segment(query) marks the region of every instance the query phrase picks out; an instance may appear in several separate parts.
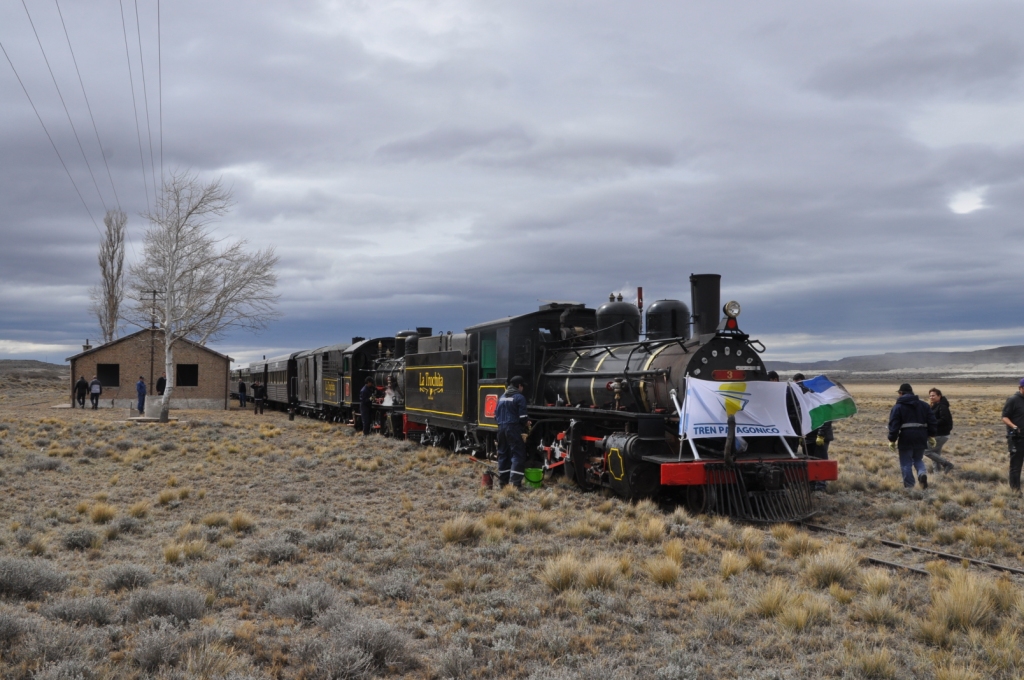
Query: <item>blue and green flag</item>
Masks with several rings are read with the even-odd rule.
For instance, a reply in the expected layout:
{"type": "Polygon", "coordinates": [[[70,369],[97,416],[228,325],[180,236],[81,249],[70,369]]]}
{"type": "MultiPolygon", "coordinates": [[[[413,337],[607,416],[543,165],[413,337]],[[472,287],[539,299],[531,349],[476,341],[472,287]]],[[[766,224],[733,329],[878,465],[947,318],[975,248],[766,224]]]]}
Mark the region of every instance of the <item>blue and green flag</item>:
{"type": "Polygon", "coordinates": [[[852,397],[838,381],[830,380],[826,375],[820,375],[801,382],[795,385],[794,393],[800,403],[803,414],[804,429],[809,432],[821,427],[824,423],[850,417],[857,413],[857,407],[852,397]]]}

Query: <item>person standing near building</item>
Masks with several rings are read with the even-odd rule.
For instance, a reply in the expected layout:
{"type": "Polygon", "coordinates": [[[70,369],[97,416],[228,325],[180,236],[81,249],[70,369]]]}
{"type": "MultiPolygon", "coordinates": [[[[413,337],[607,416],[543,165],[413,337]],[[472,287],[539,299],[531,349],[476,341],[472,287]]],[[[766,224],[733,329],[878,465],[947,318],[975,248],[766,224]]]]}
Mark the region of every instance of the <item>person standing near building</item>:
{"type": "Polygon", "coordinates": [[[137,406],[140,416],[144,415],[144,410],[147,391],[147,386],[142,375],[140,376],[138,381],[136,384],[136,388],[138,401],[137,406]]]}
{"type": "Polygon", "coordinates": [[[923,457],[926,448],[934,445],[937,423],[931,408],[917,397],[908,383],[902,383],[898,390],[899,396],[890,413],[888,429],[888,438],[890,450],[897,451],[905,488],[915,487],[914,470],[923,489],[927,489],[928,483],[923,457]]]}
{"type": "Polygon", "coordinates": [[[517,489],[521,488],[525,473],[526,456],[525,438],[528,422],[527,400],[523,394],[526,384],[522,377],[516,376],[511,379],[505,392],[499,399],[495,412],[495,418],[499,428],[497,440],[499,489],[510,483],[517,489]]]}
{"type": "Polygon", "coordinates": [[[89,391],[89,385],[84,376],[80,376],[73,389],[74,395],[80,408],[85,409],[85,401],[86,395],[89,391]]]}
{"type": "Polygon", "coordinates": [[[94,410],[98,409],[99,398],[102,393],[102,384],[95,375],[89,384],[90,399],[93,411],[94,410]]]}
{"type": "Polygon", "coordinates": [[[238,385],[238,395],[240,407],[244,409],[246,406],[246,396],[247,398],[246,389],[246,385],[244,381],[240,377],[238,385]]]}
{"type": "Polygon", "coordinates": [[[1007,441],[1010,458],[1009,469],[1009,484],[1011,489],[1019,493],[1022,489],[1020,480],[1022,467],[1024,460],[1024,434],[1021,429],[1024,425],[1024,378],[1019,381],[1018,392],[1006,400],[1002,413],[1002,421],[1007,427],[1007,441]]]}
{"type": "Polygon", "coordinates": [[[360,414],[362,426],[362,434],[365,436],[371,434],[372,418],[372,405],[376,392],[374,381],[372,377],[366,377],[364,385],[359,392],[360,410],[360,414]]]}
{"type": "Polygon", "coordinates": [[[953,425],[953,421],[947,398],[943,396],[941,391],[937,388],[930,388],[928,397],[929,403],[937,423],[936,434],[934,438],[935,444],[926,449],[924,455],[934,462],[939,470],[943,472],[949,472],[954,468],[954,464],[940,455],[942,448],[950,437],[953,425]]]}
{"type": "Polygon", "coordinates": [[[163,372],[156,382],[156,394],[163,397],[166,386],[166,374],[167,373],[163,372]]]}

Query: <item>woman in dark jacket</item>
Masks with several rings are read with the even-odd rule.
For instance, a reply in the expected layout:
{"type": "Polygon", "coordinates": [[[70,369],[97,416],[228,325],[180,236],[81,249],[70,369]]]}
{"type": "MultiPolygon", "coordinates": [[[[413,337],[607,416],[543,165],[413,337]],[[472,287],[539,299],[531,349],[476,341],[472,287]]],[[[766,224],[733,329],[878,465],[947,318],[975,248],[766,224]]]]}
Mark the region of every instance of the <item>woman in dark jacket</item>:
{"type": "Polygon", "coordinates": [[[941,471],[947,472],[953,469],[954,465],[940,455],[942,448],[948,440],[952,430],[953,422],[948,400],[942,394],[938,388],[930,388],[929,393],[929,403],[938,424],[934,447],[930,447],[925,451],[924,455],[933,461],[941,471]]]}

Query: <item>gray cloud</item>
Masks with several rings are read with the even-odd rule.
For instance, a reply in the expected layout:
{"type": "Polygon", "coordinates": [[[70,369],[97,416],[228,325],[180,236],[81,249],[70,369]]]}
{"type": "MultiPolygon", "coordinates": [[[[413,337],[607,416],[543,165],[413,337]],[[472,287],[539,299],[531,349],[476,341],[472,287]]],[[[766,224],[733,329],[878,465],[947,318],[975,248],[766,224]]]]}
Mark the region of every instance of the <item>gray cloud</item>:
{"type": "MultiPolygon", "coordinates": [[[[849,348],[936,336],[936,346],[977,343],[1019,326],[1019,225],[1024,146],[983,140],[949,146],[921,144],[911,132],[922,107],[974,100],[1011,110],[1024,104],[1020,75],[1022,54],[1003,28],[1020,19],[1021,9],[999,3],[885,3],[829,8],[802,2],[729,6],[516,3],[504,6],[448,0],[436,3],[323,3],[300,7],[230,3],[165,5],[163,45],[164,165],[191,168],[232,185],[237,206],[217,227],[220,236],[279,249],[283,317],[261,337],[231,336],[222,343],[231,354],[310,346],[418,325],[449,329],[534,308],[538,299],[573,299],[598,304],[625,281],[645,286],[647,297],[686,297],[689,272],[722,272],[725,296],[741,299],[746,329],[779,340],[781,351],[823,355],[792,337],[810,337],[834,357],[849,348]],[[955,192],[983,189],[985,208],[958,216],[947,205],[955,192]]],[[[96,281],[96,232],[7,65],[0,61],[0,232],[0,340],[74,346],[96,333],[86,309],[88,288],[96,281]]],[[[148,192],[153,193],[144,120],[145,185],[117,6],[65,10],[121,204],[129,214],[134,256],[141,252],[148,192]]],[[[0,9],[0,35],[97,220],[103,211],[22,12],[14,4],[0,9]]],[[[79,131],[91,132],[55,12],[32,9],[79,131]]],[[[141,3],[152,121],[156,121],[154,8],[141,3]]],[[[93,169],[104,168],[94,138],[82,136],[93,169]]],[[[104,169],[97,178],[108,205],[113,200],[104,169]]]]}

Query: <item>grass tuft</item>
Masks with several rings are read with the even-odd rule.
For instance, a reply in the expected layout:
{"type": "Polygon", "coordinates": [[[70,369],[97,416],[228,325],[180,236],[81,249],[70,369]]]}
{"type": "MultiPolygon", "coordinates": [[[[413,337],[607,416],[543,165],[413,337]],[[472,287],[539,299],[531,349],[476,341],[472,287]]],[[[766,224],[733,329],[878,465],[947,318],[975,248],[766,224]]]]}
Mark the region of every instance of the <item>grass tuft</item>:
{"type": "Polygon", "coordinates": [[[618,560],[602,556],[592,560],[584,566],[579,576],[579,583],[584,589],[613,590],[617,587],[620,570],[620,564],[618,560]]]}
{"type": "Polygon", "coordinates": [[[827,588],[836,582],[845,587],[855,580],[859,573],[859,569],[856,558],[845,545],[835,545],[817,554],[813,555],[808,559],[805,574],[809,581],[818,588],[827,588]]]}
{"type": "Polygon", "coordinates": [[[749,561],[744,557],[732,551],[725,551],[722,555],[720,563],[720,573],[723,579],[728,579],[746,570],[749,565],[749,561]]]}
{"type": "Polygon", "coordinates": [[[667,530],[665,522],[661,519],[656,517],[651,517],[642,527],[640,531],[640,535],[644,542],[652,545],[661,542],[664,538],[667,530]]]}
{"type": "Polygon", "coordinates": [[[576,584],[583,567],[580,561],[572,553],[567,553],[547,561],[540,575],[542,582],[555,592],[562,592],[570,589],[576,584]]]}
{"type": "Polygon", "coordinates": [[[217,512],[206,515],[202,520],[202,524],[208,527],[218,527],[227,526],[230,522],[230,517],[225,512],[217,512]]]}
{"type": "Polygon", "coordinates": [[[882,648],[869,651],[860,651],[853,654],[849,664],[859,675],[867,680],[895,680],[898,676],[898,669],[889,650],[882,648]]]}
{"type": "Polygon", "coordinates": [[[778,578],[771,580],[767,586],[757,591],[750,610],[759,618],[773,618],[779,616],[785,609],[793,597],[788,582],[778,578]]]}
{"type": "Polygon", "coordinates": [[[668,541],[664,544],[663,550],[666,557],[674,561],[676,564],[681,566],[683,562],[685,553],[685,544],[681,539],[675,538],[668,541]]]}
{"type": "Polygon", "coordinates": [[[90,512],[90,518],[93,523],[100,524],[105,524],[111,521],[116,516],[116,508],[108,503],[100,502],[93,506],[90,512]]]}
{"type": "Polygon", "coordinates": [[[441,530],[442,537],[445,543],[464,544],[476,542],[484,532],[484,526],[478,521],[465,514],[462,514],[452,519],[447,521],[442,525],[441,530]]]}
{"type": "Polygon", "coordinates": [[[958,570],[951,575],[946,588],[933,596],[930,618],[943,623],[949,628],[963,630],[991,628],[995,624],[994,608],[989,590],[983,580],[967,570],[958,570]]]}
{"type": "Polygon", "coordinates": [[[230,517],[229,525],[232,530],[237,533],[248,533],[252,531],[255,526],[255,519],[245,512],[237,511],[230,517]]]}
{"type": "Polygon", "coordinates": [[[819,540],[813,538],[805,532],[795,532],[781,542],[782,551],[787,555],[794,558],[809,554],[813,554],[818,552],[822,549],[823,545],[819,540]]]}
{"type": "Polygon", "coordinates": [[[861,575],[860,582],[863,589],[872,595],[881,596],[889,594],[893,586],[893,580],[891,574],[886,570],[878,568],[873,568],[864,571],[861,575]]]}
{"type": "Polygon", "coordinates": [[[146,517],[150,509],[150,503],[143,501],[136,503],[129,507],[128,514],[133,517],[141,519],[146,517]]]}

